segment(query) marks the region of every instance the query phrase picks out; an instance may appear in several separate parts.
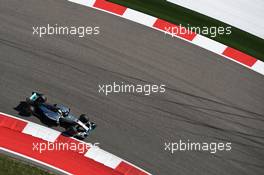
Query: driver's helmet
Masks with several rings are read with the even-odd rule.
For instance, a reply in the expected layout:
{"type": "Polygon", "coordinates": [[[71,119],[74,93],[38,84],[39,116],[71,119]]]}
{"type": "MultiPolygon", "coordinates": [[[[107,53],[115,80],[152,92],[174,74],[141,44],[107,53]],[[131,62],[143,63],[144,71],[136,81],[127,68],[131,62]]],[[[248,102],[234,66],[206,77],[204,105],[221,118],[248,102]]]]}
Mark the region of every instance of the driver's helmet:
{"type": "Polygon", "coordinates": [[[70,109],[62,105],[56,105],[57,109],[58,107],[58,112],[61,116],[66,117],[69,115],[70,109]]]}
{"type": "Polygon", "coordinates": [[[63,116],[63,113],[61,109],[58,109],[58,113],[62,116],[63,116]]]}

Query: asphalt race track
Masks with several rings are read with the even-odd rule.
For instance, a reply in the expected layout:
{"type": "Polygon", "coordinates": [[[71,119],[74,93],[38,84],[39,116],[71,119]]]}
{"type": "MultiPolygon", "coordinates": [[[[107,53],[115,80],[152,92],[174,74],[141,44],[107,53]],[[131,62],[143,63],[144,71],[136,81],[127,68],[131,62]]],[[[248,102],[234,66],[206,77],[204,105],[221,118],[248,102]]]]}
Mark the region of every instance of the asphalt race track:
{"type": "MultiPolygon", "coordinates": [[[[37,90],[46,94],[51,103],[62,103],[70,107],[75,114],[88,113],[91,119],[99,125],[86,141],[91,143],[99,142],[101,148],[106,150],[135,164],[155,175],[244,175],[248,174],[261,175],[264,171],[264,77],[238,64],[181,40],[169,37],[160,32],[109,14],[62,0],[0,0],[0,111],[17,116],[18,112],[13,109],[30,94],[32,90],[37,90]],[[40,38],[32,35],[32,26],[39,26],[49,24],[56,24],[72,26],[100,26],[100,35],[83,38],[60,36],[49,36],[40,38]],[[106,96],[98,92],[98,84],[107,84],[115,81],[136,84],[166,84],[167,88],[165,93],[147,96],[136,94],[113,94],[106,96]],[[232,152],[220,152],[213,154],[206,152],[176,152],[172,154],[164,150],[164,142],[176,142],[181,139],[202,142],[232,142],[232,152]]],[[[35,117],[25,118],[36,123],[42,123],[35,117]]],[[[64,128],[55,128],[62,131],[64,128]]]]}

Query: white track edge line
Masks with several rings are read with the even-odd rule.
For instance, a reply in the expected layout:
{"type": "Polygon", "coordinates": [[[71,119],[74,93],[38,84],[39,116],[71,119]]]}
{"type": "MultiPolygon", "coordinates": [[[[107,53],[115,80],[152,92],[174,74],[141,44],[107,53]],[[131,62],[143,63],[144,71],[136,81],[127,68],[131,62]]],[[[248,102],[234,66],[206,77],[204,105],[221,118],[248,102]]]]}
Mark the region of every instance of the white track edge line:
{"type": "Polygon", "coordinates": [[[11,150],[1,147],[0,146],[0,150],[2,150],[9,153],[17,155],[17,156],[22,157],[31,161],[41,164],[45,166],[61,172],[68,175],[72,175],[72,174],[68,172],[54,166],[38,160],[27,156],[11,150]]]}

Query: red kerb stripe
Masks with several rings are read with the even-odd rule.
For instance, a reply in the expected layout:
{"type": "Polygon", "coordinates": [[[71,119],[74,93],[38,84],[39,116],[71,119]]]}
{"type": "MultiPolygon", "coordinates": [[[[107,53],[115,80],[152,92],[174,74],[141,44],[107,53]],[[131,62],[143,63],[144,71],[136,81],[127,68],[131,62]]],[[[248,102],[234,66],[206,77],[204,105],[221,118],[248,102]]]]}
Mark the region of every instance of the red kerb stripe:
{"type": "Polygon", "coordinates": [[[250,67],[251,67],[256,63],[257,59],[244,53],[241,53],[243,52],[237,50],[230,47],[229,47],[223,52],[223,56],[224,55],[233,59],[241,63],[250,67]]]}
{"type": "Polygon", "coordinates": [[[98,8],[114,13],[119,15],[123,15],[127,8],[128,7],[126,7],[116,4],[109,2],[108,2],[105,0],[96,0],[95,5],[94,3],[94,7],[98,8]]]}
{"type": "Polygon", "coordinates": [[[148,175],[148,174],[129,164],[125,162],[121,162],[115,170],[123,174],[128,175],[148,175]]]}

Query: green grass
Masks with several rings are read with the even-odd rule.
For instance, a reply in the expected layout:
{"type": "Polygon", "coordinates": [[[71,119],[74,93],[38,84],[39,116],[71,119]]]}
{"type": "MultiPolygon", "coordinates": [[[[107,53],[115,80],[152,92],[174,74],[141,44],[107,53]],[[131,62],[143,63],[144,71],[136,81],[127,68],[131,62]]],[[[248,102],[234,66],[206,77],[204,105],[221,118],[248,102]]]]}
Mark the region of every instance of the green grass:
{"type": "MultiPolygon", "coordinates": [[[[182,7],[168,2],[165,0],[108,0],[111,2],[125,6],[138,11],[163,19],[172,23],[184,26],[191,26],[198,27],[209,26],[207,27],[214,26],[219,26],[228,27],[229,25],[214,19],[201,14],[182,7]]],[[[264,40],[234,27],[232,27],[232,35],[219,35],[214,38],[209,37],[212,39],[231,47],[235,48],[241,51],[259,59],[264,61],[264,40]]]]}
{"type": "Polygon", "coordinates": [[[23,162],[12,158],[2,154],[0,154],[0,175],[53,175],[39,168],[35,167],[23,162]]]}

